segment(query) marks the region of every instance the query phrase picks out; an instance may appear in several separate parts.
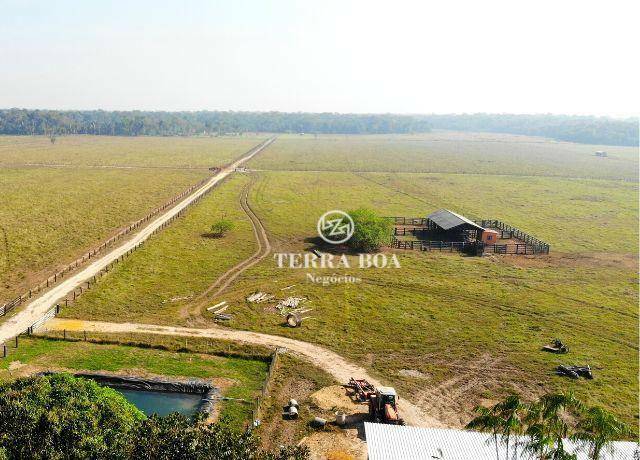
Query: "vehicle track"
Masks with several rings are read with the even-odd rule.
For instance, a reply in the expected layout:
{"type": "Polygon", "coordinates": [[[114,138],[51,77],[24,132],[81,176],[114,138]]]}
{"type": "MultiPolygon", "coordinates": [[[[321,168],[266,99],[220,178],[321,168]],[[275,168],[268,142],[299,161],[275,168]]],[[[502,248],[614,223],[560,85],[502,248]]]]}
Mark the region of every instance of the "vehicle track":
{"type": "MultiPolygon", "coordinates": [[[[350,377],[364,378],[371,382],[375,387],[383,386],[382,382],[372,376],[362,367],[349,361],[336,353],[320,346],[294,339],[254,332],[215,327],[211,328],[191,328],[145,324],[123,323],[115,323],[54,318],[46,324],[45,328],[51,331],[56,330],[97,332],[108,333],[139,333],[191,337],[208,338],[235,341],[272,348],[277,347],[282,348],[320,368],[331,375],[339,382],[346,383],[350,377]]],[[[423,410],[410,402],[405,398],[400,398],[399,403],[400,412],[408,425],[430,427],[446,428],[447,424],[429,415],[423,410]]]]}
{"type": "Polygon", "coordinates": [[[252,176],[251,180],[243,189],[240,196],[240,204],[243,210],[250,219],[258,246],[256,252],[246,259],[231,268],[224,273],[211,285],[195,299],[194,304],[186,306],[181,312],[182,316],[200,316],[204,307],[209,301],[222,293],[245,271],[252,267],[268,256],[271,251],[271,246],[267,232],[261,220],[255,213],[249,204],[248,197],[250,191],[257,180],[256,176],[252,176]]]}
{"type": "Polygon", "coordinates": [[[89,279],[97,275],[111,263],[134,249],[187,207],[233,173],[235,169],[269,146],[276,138],[270,138],[251,149],[241,157],[219,171],[214,175],[202,186],[165,212],[154,219],[131,238],[109,252],[103,255],[88,266],[71,276],[33,300],[13,316],[0,324],[0,342],[5,342],[22,333],[43,317],[54,304],[76,289],[89,279]]]}
{"type": "MultiPolygon", "coordinates": [[[[504,304],[497,301],[451,291],[450,289],[443,287],[430,286],[428,293],[436,296],[455,301],[461,299],[479,304],[491,309],[501,311],[507,313],[516,313],[521,315],[530,317],[534,316],[544,320],[548,324],[554,324],[561,330],[569,325],[574,329],[582,332],[587,336],[592,336],[597,337],[604,341],[624,346],[636,350],[640,349],[637,344],[606,334],[588,327],[579,322],[565,318],[558,318],[554,315],[550,313],[545,313],[535,309],[522,306],[504,304]]],[[[421,293],[425,293],[424,286],[407,283],[401,283],[368,279],[366,283],[385,287],[394,286],[405,290],[409,290],[421,293]]]]}

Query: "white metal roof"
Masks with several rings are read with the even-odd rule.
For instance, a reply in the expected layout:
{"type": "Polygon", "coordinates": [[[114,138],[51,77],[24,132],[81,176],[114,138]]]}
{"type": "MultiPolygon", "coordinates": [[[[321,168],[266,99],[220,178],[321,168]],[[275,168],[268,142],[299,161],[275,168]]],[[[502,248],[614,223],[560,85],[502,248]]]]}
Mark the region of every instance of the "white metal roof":
{"type": "Polygon", "coordinates": [[[481,230],[485,230],[483,228],[467,218],[461,215],[447,209],[441,209],[428,215],[427,218],[443,229],[446,230],[465,224],[469,225],[481,230]]]}
{"type": "Polygon", "coordinates": [[[391,395],[395,396],[396,394],[396,392],[394,388],[392,387],[386,387],[382,386],[377,389],[379,390],[381,394],[387,395],[391,395]]]}
{"type": "MultiPolygon", "coordinates": [[[[455,460],[496,460],[496,451],[492,436],[487,433],[449,429],[424,428],[381,424],[365,422],[365,434],[369,460],[428,460],[432,459],[455,460]]],[[[602,455],[602,460],[637,460],[634,454],[638,448],[638,444],[630,442],[614,442],[614,453],[607,452],[602,455]]],[[[587,460],[586,451],[574,443],[566,440],[565,447],[568,451],[576,453],[578,460],[587,460]]],[[[530,460],[529,454],[520,447],[520,460],[530,460]]],[[[500,457],[504,459],[506,447],[499,443],[500,457]]],[[[524,445],[524,438],[520,438],[520,442],[524,445]]]]}

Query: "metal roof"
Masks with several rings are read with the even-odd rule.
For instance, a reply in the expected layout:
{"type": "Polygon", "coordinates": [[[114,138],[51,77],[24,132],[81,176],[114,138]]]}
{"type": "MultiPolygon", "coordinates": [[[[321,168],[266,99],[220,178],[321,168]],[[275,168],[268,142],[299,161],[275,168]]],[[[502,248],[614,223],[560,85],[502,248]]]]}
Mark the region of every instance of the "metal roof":
{"type": "Polygon", "coordinates": [[[452,211],[445,209],[441,209],[428,215],[427,218],[443,229],[448,230],[464,224],[466,224],[481,230],[485,230],[483,228],[467,218],[452,211]]]}
{"type": "MultiPolygon", "coordinates": [[[[369,460],[414,460],[435,459],[458,460],[496,460],[496,448],[491,434],[479,432],[449,429],[424,428],[373,423],[365,422],[365,433],[369,460]]],[[[631,442],[613,442],[613,452],[603,452],[601,460],[635,460],[634,454],[638,448],[638,444],[631,442]]],[[[565,439],[565,448],[570,452],[576,453],[578,460],[588,460],[587,452],[575,443],[565,439]]],[[[530,456],[521,446],[518,450],[520,460],[530,460],[530,456]]],[[[505,444],[499,444],[500,458],[504,458],[506,454],[506,448],[505,444]]],[[[518,438],[522,447],[525,438],[518,438]]]]}
{"type": "Polygon", "coordinates": [[[391,395],[396,396],[396,392],[394,388],[392,387],[386,387],[382,386],[377,388],[379,390],[381,394],[387,395],[391,395]]]}

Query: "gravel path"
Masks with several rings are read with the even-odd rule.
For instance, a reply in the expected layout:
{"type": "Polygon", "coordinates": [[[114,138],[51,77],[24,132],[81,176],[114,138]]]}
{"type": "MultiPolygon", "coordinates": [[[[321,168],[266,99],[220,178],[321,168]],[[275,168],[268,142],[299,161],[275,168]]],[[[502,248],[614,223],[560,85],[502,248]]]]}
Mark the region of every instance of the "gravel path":
{"type": "Polygon", "coordinates": [[[271,138],[249,151],[245,155],[228,166],[222,169],[200,188],[163,214],[152,221],[134,236],[112,251],[97,259],[91,264],[33,300],[12,317],[0,324],[0,342],[6,341],[23,332],[39,319],[58,301],[66,296],[102,270],[109,264],[150,237],[156,230],[206,192],[234,172],[236,168],[257,154],[272,143],[276,138],[271,138]]]}
{"type": "MultiPolygon", "coordinates": [[[[350,377],[365,378],[375,386],[383,386],[382,382],[373,377],[363,368],[347,360],[335,353],[320,346],[289,338],[247,331],[218,328],[211,328],[205,329],[130,323],[114,323],[54,318],[45,325],[46,330],[60,330],[117,333],[141,333],[231,340],[273,348],[282,347],[329,373],[339,382],[346,383],[350,377]]],[[[429,427],[447,427],[444,423],[428,415],[422,410],[402,397],[399,401],[400,412],[407,425],[429,427]]]]}

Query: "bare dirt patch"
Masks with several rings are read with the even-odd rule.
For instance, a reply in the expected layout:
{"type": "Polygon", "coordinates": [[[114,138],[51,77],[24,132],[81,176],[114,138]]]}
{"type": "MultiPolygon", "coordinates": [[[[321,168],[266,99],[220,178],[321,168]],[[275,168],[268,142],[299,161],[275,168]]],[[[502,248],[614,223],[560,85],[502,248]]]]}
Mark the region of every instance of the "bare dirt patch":
{"type": "Polygon", "coordinates": [[[317,391],[310,396],[312,402],[321,409],[328,411],[334,411],[341,410],[348,414],[349,414],[355,411],[362,411],[362,405],[353,402],[344,386],[340,385],[333,385],[331,386],[325,387],[317,391]]]}
{"type": "Polygon", "coordinates": [[[327,460],[334,459],[347,460],[345,459],[364,460],[367,458],[367,450],[366,443],[360,439],[356,430],[332,430],[329,432],[316,432],[305,438],[299,443],[310,448],[310,460],[327,460]]]}
{"type": "Polygon", "coordinates": [[[465,362],[447,363],[447,367],[454,370],[452,376],[423,390],[417,392],[415,399],[416,403],[428,413],[445,423],[450,427],[463,428],[473,417],[473,410],[475,406],[492,402],[486,395],[496,395],[505,391],[518,393],[525,399],[533,399],[538,395],[539,389],[534,388],[519,369],[506,365],[501,358],[486,353],[471,361],[465,362]],[[510,381],[509,385],[505,388],[505,381],[510,381]],[[505,378],[505,374],[509,374],[509,379],[505,378]]]}
{"type": "Polygon", "coordinates": [[[431,378],[429,375],[417,370],[413,369],[402,369],[397,373],[400,375],[404,377],[408,377],[418,379],[427,380],[431,378]]]}

